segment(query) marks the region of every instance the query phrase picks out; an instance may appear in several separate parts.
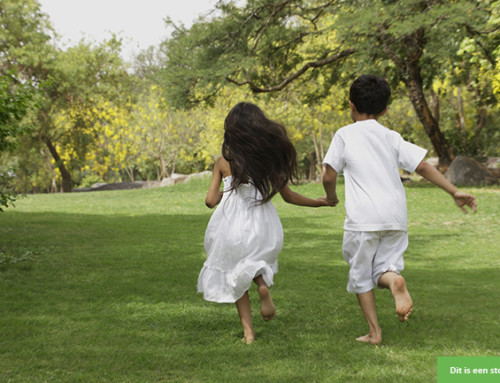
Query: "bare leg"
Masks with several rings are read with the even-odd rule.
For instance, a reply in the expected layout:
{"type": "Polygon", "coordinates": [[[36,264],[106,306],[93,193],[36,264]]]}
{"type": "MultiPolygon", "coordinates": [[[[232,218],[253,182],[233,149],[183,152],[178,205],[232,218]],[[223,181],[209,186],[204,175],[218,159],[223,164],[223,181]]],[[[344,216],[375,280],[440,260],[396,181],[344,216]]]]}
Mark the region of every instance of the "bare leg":
{"type": "Polygon", "coordinates": [[[386,272],[379,278],[378,285],[383,288],[386,288],[390,290],[393,296],[395,302],[396,308],[396,312],[398,315],[400,321],[402,322],[406,321],[409,317],[413,309],[413,303],[410,295],[407,289],[405,280],[402,276],[394,272],[386,272]]]}
{"type": "Polygon", "coordinates": [[[269,288],[260,274],[259,276],[253,279],[258,286],[258,291],[260,299],[260,307],[262,316],[265,321],[269,321],[275,317],[276,310],[270,293],[269,288]]]}
{"type": "Polygon", "coordinates": [[[358,341],[375,344],[381,343],[382,339],[382,332],[378,322],[375,303],[375,297],[374,292],[375,291],[371,290],[365,293],[357,294],[358,301],[366,321],[369,327],[369,332],[367,335],[356,338],[357,342],[358,341]]]}
{"type": "Polygon", "coordinates": [[[255,338],[255,334],[252,323],[251,314],[251,308],[249,296],[247,291],[240,299],[236,301],[236,305],[240,319],[244,332],[244,336],[241,340],[247,344],[250,344],[254,342],[255,338]]]}

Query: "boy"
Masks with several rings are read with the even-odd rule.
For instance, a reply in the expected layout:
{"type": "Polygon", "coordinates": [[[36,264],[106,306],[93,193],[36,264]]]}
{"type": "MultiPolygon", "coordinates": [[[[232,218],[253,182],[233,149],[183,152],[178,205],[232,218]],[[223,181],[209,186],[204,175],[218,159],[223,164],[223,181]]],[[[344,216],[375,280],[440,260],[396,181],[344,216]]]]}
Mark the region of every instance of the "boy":
{"type": "Polygon", "coordinates": [[[376,312],[374,286],[389,289],[393,296],[399,321],[405,322],[413,310],[413,303],[404,279],[400,274],[404,267],[403,254],[408,245],[406,200],[404,188],[400,179],[399,168],[417,173],[446,191],[454,198],[456,204],[466,213],[465,204],[475,212],[477,207],[475,197],[461,192],[438,171],[424,161],[426,150],[403,140],[399,134],[378,123],[377,119],[386,113],[391,92],[388,84],[384,79],[371,75],[363,75],[354,81],[350,89],[349,102],[354,123],[337,130],[324,160],[323,185],[329,201],[337,205],[336,182],[338,173],[343,170],[345,179],[345,201],[346,217],[344,227],[343,254],[350,267],[347,290],[356,294],[362,311],[369,328],[368,334],[357,338],[358,341],[377,344],[383,340],[376,312]]]}

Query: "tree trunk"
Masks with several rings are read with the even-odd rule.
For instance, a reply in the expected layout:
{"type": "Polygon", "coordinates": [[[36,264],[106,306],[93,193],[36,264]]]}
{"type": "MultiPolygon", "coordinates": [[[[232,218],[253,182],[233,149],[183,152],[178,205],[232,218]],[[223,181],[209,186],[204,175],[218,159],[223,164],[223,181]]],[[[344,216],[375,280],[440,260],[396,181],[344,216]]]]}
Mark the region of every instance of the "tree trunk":
{"type": "Polygon", "coordinates": [[[430,105],[431,111],[435,119],[438,123],[439,125],[440,117],[440,103],[439,96],[435,93],[433,89],[431,87],[430,92],[431,98],[430,105]]]}
{"type": "Polygon", "coordinates": [[[133,167],[124,166],[123,168],[128,176],[130,181],[133,182],[135,181],[134,172],[134,171],[133,167]]]}
{"type": "MultiPolygon", "coordinates": [[[[309,180],[313,180],[313,175],[315,179],[316,178],[316,174],[321,174],[321,168],[323,156],[320,153],[320,149],[317,141],[316,134],[315,132],[312,132],[313,143],[314,145],[316,158],[315,165],[316,163],[314,175],[311,174],[310,175],[309,180]]],[[[320,128],[320,138],[322,134],[321,131],[321,126],[320,128]]]]}
{"type": "Polygon", "coordinates": [[[311,152],[308,157],[309,161],[309,166],[308,173],[307,177],[308,181],[312,181],[315,177],[316,167],[316,160],[315,153],[313,153],[311,152]]]}
{"type": "Polygon", "coordinates": [[[466,123],[464,106],[461,88],[459,85],[457,88],[457,98],[459,106],[459,118],[458,116],[459,121],[459,125],[464,137],[466,138],[466,123]]]}
{"type": "Polygon", "coordinates": [[[481,139],[481,132],[484,127],[486,124],[487,115],[487,111],[486,107],[482,106],[479,110],[478,114],[476,118],[475,137],[475,139],[476,145],[479,150],[480,147],[481,139]]]}
{"type": "Polygon", "coordinates": [[[487,110],[485,106],[481,107],[476,118],[476,124],[475,133],[478,134],[479,134],[486,124],[487,112],[487,110]]]}
{"type": "Polygon", "coordinates": [[[439,159],[440,166],[446,166],[450,164],[454,157],[453,151],[450,145],[439,128],[439,124],[432,114],[428,104],[426,101],[423,89],[423,83],[420,68],[418,61],[413,60],[409,57],[406,67],[406,76],[403,80],[406,86],[411,101],[415,111],[427,134],[439,159]]]}
{"type": "MultiPolygon", "coordinates": [[[[434,117],[426,100],[423,88],[423,82],[421,74],[420,61],[427,41],[426,40],[423,27],[404,37],[404,47],[402,56],[398,55],[391,45],[394,42],[392,38],[381,39],[381,42],[385,45],[383,49],[386,54],[396,65],[402,71],[401,79],[405,85],[412,105],[429,138],[438,157],[441,166],[446,166],[450,164],[454,157],[452,148],[440,130],[438,120],[434,117]]],[[[439,109],[439,103],[434,106],[439,109]]]]}
{"type": "Polygon", "coordinates": [[[72,192],[72,180],[70,174],[66,168],[55,147],[51,141],[46,135],[42,135],[41,139],[45,142],[61,174],[62,182],[62,192],[72,192]]]}

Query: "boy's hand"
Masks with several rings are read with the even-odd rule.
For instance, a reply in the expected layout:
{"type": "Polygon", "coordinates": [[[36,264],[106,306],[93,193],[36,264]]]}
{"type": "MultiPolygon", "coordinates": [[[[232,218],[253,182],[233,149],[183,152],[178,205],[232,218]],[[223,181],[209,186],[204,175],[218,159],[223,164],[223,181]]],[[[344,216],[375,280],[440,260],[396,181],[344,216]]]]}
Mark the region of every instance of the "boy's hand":
{"type": "Polygon", "coordinates": [[[470,207],[472,209],[473,213],[476,213],[477,208],[477,204],[474,196],[458,191],[457,191],[452,195],[454,199],[457,206],[461,208],[461,209],[464,213],[468,213],[464,206],[466,205],[470,207]]]}
{"type": "Polygon", "coordinates": [[[321,198],[327,201],[328,206],[335,207],[339,202],[339,201],[336,195],[331,199],[328,198],[327,195],[326,195],[321,198]]]}

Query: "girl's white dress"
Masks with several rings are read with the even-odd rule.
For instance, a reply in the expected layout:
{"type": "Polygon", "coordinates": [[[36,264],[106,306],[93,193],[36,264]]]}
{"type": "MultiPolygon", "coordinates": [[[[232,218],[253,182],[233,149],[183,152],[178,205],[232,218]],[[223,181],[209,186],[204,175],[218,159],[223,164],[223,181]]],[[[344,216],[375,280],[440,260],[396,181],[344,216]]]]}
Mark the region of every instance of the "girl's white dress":
{"type": "Polygon", "coordinates": [[[242,184],[235,190],[229,191],[231,184],[232,176],[223,178],[224,186],[224,193],[221,201],[211,217],[206,230],[204,244],[207,257],[198,279],[198,292],[203,293],[205,300],[222,303],[234,303],[249,289],[254,278],[261,275],[268,286],[273,285],[273,276],[278,270],[277,257],[283,245],[283,230],[277,211],[270,201],[263,204],[255,204],[256,199],[262,198],[260,192],[251,184],[242,184]]]}

